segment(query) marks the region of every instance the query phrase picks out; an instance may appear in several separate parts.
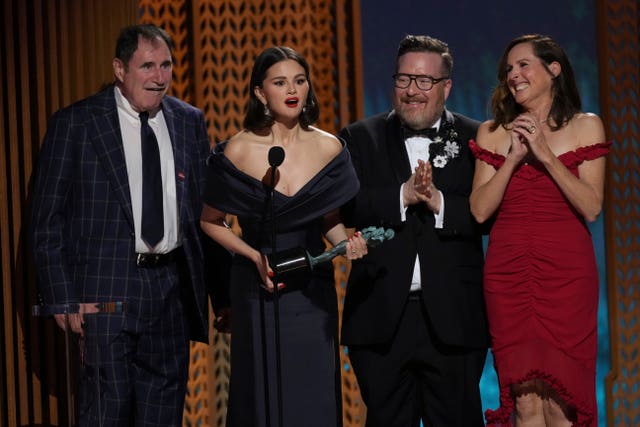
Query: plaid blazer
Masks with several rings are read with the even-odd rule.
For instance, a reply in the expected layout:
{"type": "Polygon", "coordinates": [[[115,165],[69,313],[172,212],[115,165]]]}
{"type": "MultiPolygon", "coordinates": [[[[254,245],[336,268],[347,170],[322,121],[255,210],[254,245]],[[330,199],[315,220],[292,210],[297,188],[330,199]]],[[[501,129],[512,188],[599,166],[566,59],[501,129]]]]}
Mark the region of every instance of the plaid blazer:
{"type": "MultiPolygon", "coordinates": [[[[31,231],[32,243],[39,280],[39,289],[46,304],[127,300],[138,295],[142,278],[135,262],[135,236],[131,200],[123,145],[113,85],[105,90],[60,110],[51,118],[41,149],[38,167],[33,177],[31,231]]],[[[203,235],[199,224],[206,157],[210,150],[203,113],[196,108],[173,97],[165,96],[162,106],[173,148],[180,227],[190,284],[199,319],[199,326],[193,331],[192,339],[206,340],[208,307],[204,273],[203,235]]]]}

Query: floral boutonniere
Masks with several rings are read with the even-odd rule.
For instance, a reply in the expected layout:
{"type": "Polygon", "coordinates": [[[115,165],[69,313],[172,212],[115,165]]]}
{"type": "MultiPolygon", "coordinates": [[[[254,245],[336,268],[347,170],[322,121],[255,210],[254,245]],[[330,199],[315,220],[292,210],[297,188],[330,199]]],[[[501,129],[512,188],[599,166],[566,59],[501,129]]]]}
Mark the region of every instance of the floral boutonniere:
{"type": "Polygon", "coordinates": [[[433,167],[442,168],[452,159],[456,158],[460,152],[460,146],[458,140],[457,142],[458,135],[451,122],[445,120],[441,124],[439,131],[429,148],[431,161],[433,167]]]}

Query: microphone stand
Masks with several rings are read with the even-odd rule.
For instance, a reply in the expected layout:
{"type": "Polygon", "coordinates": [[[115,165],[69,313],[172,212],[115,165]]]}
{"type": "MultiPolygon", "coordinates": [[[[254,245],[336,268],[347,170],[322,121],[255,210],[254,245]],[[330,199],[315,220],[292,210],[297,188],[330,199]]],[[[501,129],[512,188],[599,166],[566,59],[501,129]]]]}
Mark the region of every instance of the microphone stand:
{"type": "MultiPolygon", "coordinates": [[[[276,240],[277,234],[277,229],[274,208],[274,198],[276,182],[276,175],[277,167],[282,164],[284,157],[284,150],[278,146],[270,148],[268,157],[271,168],[271,184],[269,202],[269,206],[271,222],[271,258],[274,264],[272,281],[274,285],[273,290],[274,337],[275,345],[276,371],[277,404],[278,414],[278,426],[282,427],[283,423],[283,410],[282,379],[280,335],[279,291],[278,286],[279,277],[279,273],[275,267],[278,263],[277,256],[277,244],[276,240]]],[[[265,381],[268,379],[265,371],[265,381]]]]}
{"type": "Polygon", "coordinates": [[[262,353],[262,366],[264,374],[263,384],[264,402],[264,412],[266,424],[266,427],[271,427],[270,403],[269,394],[269,384],[267,376],[268,372],[267,347],[266,343],[267,339],[266,333],[265,306],[265,296],[263,291],[259,291],[259,307],[261,323],[260,324],[260,330],[262,353]]]}
{"type": "MultiPolygon", "coordinates": [[[[274,329],[276,364],[276,378],[277,394],[278,416],[278,425],[282,427],[283,423],[283,408],[282,385],[281,357],[280,340],[279,298],[278,279],[278,272],[274,271],[273,305],[274,313],[274,329]]],[[[270,213],[272,221],[272,256],[277,264],[276,224],[274,212],[275,172],[276,168],[272,166],[272,184],[270,202],[270,213]]]]}

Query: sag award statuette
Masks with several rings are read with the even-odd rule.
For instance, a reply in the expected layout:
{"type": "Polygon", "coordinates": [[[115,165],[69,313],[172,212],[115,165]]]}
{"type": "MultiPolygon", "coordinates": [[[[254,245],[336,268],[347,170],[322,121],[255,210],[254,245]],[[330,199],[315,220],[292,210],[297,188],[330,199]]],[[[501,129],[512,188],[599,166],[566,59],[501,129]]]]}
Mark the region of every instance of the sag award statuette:
{"type": "MultiPolygon", "coordinates": [[[[281,274],[292,271],[301,269],[312,270],[318,265],[330,261],[338,255],[344,255],[346,252],[346,239],[339,243],[329,250],[315,257],[310,255],[306,250],[300,248],[282,252],[278,254],[277,261],[275,264],[270,260],[272,267],[276,274],[281,274]]],[[[366,242],[369,248],[377,246],[384,241],[393,238],[395,233],[392,229],[385,229],[382,227],[368,227],[361,230],[362,237],[366,242]]]]}

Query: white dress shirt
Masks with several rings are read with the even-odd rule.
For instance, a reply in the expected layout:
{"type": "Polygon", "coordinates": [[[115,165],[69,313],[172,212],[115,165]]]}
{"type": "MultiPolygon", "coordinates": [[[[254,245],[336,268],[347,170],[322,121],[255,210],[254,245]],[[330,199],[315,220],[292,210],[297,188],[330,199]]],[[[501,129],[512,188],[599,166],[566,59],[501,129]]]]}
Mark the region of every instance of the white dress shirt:
{"type": "MultiPolygon", "coordinates": [[[[433,141],[428,138],[420,136],[413,136],[405,140],[405,145],[409,159],[412,172],[418,165],[418,160],[429,161],[429,146],[433,141]]],[[[420,267],[419,256],[416,256],[410,291],[417,291],[421,289],[421,271],[420,267]]],[[[439,190],[441,201],[441,206],[438,214],[434,213],[435,223],[435,228],[443,228],[444,220],[444,214],[445,206],[443,194],[439,190]]],[[[404,184],[401,185],[400,192],[400,204],[401,220],[406,222],[406,211],[408,207],[404,205],[402,196],[404,184]]],[[[439,119],[434,126],[437,129],[439,129],[441,119],[439,119]]]]}
{"type": "Polygon", "coordinates": [[[155,247],[151,248],[141,237],[142,197],[142,164],[141,141],[141,122],[139,118],[139,113],[135,112],[128,101],[122,94],[120,89],[116,86],[115,95],[126,162],[135,229],[136,253],[167,253],[180,245],[175,175],[175,166],[172,146],[167,125],[161,109],[154,117],[149,117],[149,124],[156,136],[159,146],[161,164],[162,184],[164,191],[163,195],[164,235],[162,239],[155,247]]]}

